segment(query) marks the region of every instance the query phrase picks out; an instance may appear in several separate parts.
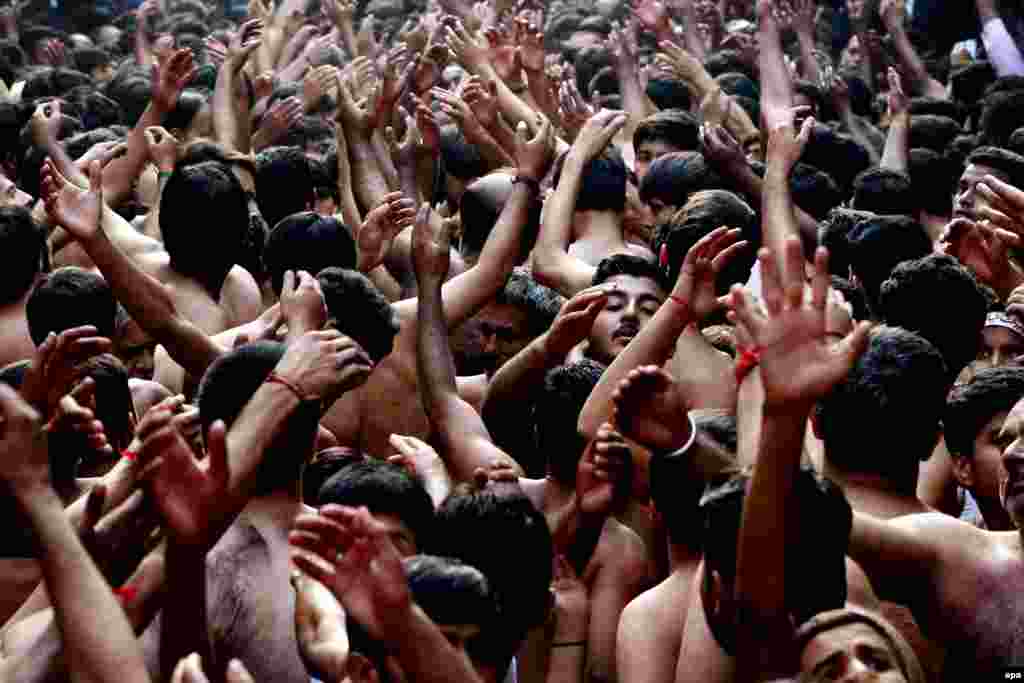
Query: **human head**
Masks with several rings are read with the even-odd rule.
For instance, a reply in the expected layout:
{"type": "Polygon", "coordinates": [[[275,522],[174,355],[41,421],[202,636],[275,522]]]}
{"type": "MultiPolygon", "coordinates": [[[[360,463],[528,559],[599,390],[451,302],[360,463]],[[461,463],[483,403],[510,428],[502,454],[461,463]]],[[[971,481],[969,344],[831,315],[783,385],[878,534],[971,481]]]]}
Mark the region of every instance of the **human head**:
{"type": "Polygon", "coordinates": [[[835,180],[828,174],[807,164],[797,163],[790,175],[789,184],[794,203],[817,220],[823,220],[833,208],[841,202],[842,198],[835,180]]]}
{"type": "Polygon", "coordinates": [[[911,117],[909,144],[910,148],[924,148],[940,153],[944,152],[953,140],[963,132],[960,125],[954,120],[946,116],[923,114],[916,114],[911,117]]]}
{"type": "Polygon", "coordinates": [[[964,367],[976,358],[987,311],[993,301],[979,283],[974,274],[949,255],[931,254],[922,258],[902,263],[895,267],[889,277],[880,287],[877,312],[880,319],[889,325],[899,326],[921,335],[935,346],[943,356],[952,381],[964,367]]]}
{"type": "Polygon", "coordinates": [[[916,220],[906,216],[872,216],[859,221],[847,235],[848,257],[852,272],[867,295],[872,309],[877,307],[878,293],[882,283],[899,263],[923,257],[932,252],[932,243],[924,229],[916,220]]]}
{"type": "Polygon", "coordinates": [[[1024,157],[996,147],[981,147],[972,152],[967,159],[967,165],[960,177],[954,197],[953,213],[955,217],[963,217],[973,220],[978,218],[977,211],[980,207],[989,205],[975,187],[987,175],[992,175],[1017,187],[1024,187],[1024,157]]]}
{"type": "Polygon", "coordinates": [[[204,162],[192,165],[179,164],[165,184],[161,198],[159,221],[161,234],[173,269],[181,274],[207,282],[212,281],[218,288],[234,265],[239,262],[249,227],[249,214],[246,194],[231,168],[216,162],[204,162]]]}
{"type": "Polygon", "coordinates": [[[591,331],[586,356],[604,365],[608,365],[639,332],[655,313],[665,299],[668,289],[656,265],[636,256],[617,254],[606,258],[599,263],[592,284],[606,284],[610,286],[606,305],[598,314],[591,331]]]}
{"type": "MultiPolygon", "coordinates": [[[[808,468],[802,468],[794,483],[793,495],[801,501],[801,537],[815,540],[813,544],[804,544],[795,551],[805,557],[787,567],[787,609],[796,624],[824,610],[843,607],[847,594],[845,557],[852,525],[852,511],[840,489],[808,468]]],[[[738,545],[744,503],[751,477],[746,472],[736,475],[723,484],[709,488],[700,501],[700,508],[704,522],[704,563],[701,600],[707,622],[716,641],[728,653],[735,655],[737,606],[733,597],[738,556],[738,545]]]]}
{"type": "Polygon", "coordinates": [[[981,144],[996,147],[1005,147],[1012,133],[1024,123],[1021,113],[1021,109],[1024,105],[1024,90],[997,91],[984,97],[979,125],[981,144]]]}
{"type": "Polygon", "coordinates": [[[982,333],[982,337],[978,356],[971,366],[974,371],[989,367],[1000,367],[1018,362],[1018,358],[1024,355],[1024,326],[1017,316],[1011,316],[1002,311],[988,311],[982,333]]]}
{"type": "MultiPolygon", "coordinates": [[[[589,211],[622,213],[625,206],[628,171],[620,153],[613,146],[589,162],[584,166],[575,206],[576,211],[589,211]]],[[[556,169],[555,185],[557,186],[565,158],[563,154],[556,169]]]]}
{"type": "Polygon", "coordinates": [[[333,475],[321,486],[315,502],[315,506],[334,504],[352,507],[366,507],[374,517],[389,526],[389,534],[400,554],[404,557],[414,555],[421,549],[429,546],[434,522],[434,506],[422,483],[401,467],[375,458],[350,461],[333,475]]]}
{"type": "Polygon", "coordinates": [[[110,338],[114,335],[117,302],[107,282],[98,274],[76,267],[65,267],[57,270],[42,278],[32,291],[26,304],[26,315],[30,336],[38,347],[51,332],[57,334],[80,326],[91,325],[97,329],[99,336],[110,338]]]}
{"type": "Polygon", "coordinates": [[[578,463],[588,441],[578,433],[577,426],[580,414],[587,399],[606,368],[593,360],[585,359],[580,361],[558,366],[548,371],[542,387],[535,397],[533,407],[534,428],[537,451],[546,461],[546,467],[550,476],[563,485],[574,486],[578,463]]]}
{"type": "MultiPolygon", "coordinates": [[[[20,300],[28,293],[37,279],[48,266],[48,252],[45,236],[42,230],[33,220],[28,210],[16,205],[7,205],[0,207],[0,250],[3,266],[0,270],[3,274],[0,287],[0,304],[11,304],[20,300]]],[[[13,204],[20,200],[20,192],[13,183],[0,176],[0,180],[8,182],[6,195],[13,204]]]]}
{"type": "Polygon", "coordinates": [[[529,628],[542,624],[548,616],[550,601],[549,587],[552,579],[552,539],[545,519],[516,483],[492,483],[481,489],[459,488],[443,502],[437,511],[437,530],[433,553],[458,559],[482,571],[498,600],[501,622],[486,639],[484,659],[503,673],[529,628]]]}
{"type": "Polygon", "coordinates": [[[355,270],[336,267],[329,267],[320,271],[317,276],[328,312],[328,325],[356,341],[376,364],[391,353],[395,338],[400,328],[398,318],[389,302],[365,275],[355,270]]]}
{"type": "Polygon", "coordinates": [[[441,127],[440,146],[441,156],[447,181],[448,198],[452,206],[458,205],[467,184],[487,173],[488,168],[481,155],[476,145],[468,141],[458,125],[446,125],[441,127]]]}
{"type": "MultiPolygon", "coordinates": [[[[200,382],[196,399],[205,439],[213,422],[222,420],[229,429],[250,400],[284,356],[285,346],[276,342],[262,341],[240,346],[221,356],[210,365],[200,382]]],[[[257,496],[264,496],[274,492],[296,492],[302,465],[311,455],[320,413],[319,404],[302,404],[288,419],[266,452],[258,467],[254,489],[257,496]]]]}
{"type": "Polygon", "coordinates": [[[639,187],[640,199],[651,208],[657,222],[665,222],[677,209],[685,204],[694,193],[722,188],[724,182],[715,170],[707,161],[703,155],[697,152],[671,152],[660,156],[650,163],[639,187]]]}
{"type": "MultiPolygon", "coordinates": [[[[500,216],[514,188],[514,174],[503,169],[482,176],[472,181],[461,195],[459,206],[462,236],[459,246],[460,253],[468,263],[475,263],[500,216]]],[[[525,261],[533,247],[540,225],[542,203],[537,199],[532,199],[524,228],[519,261],[525,261]]]]}
{"type": "Polygon", "coordinates": [[[879,615],[853,606],[818,613],[800,626],[794,637],[795,652],[801,681],[842,681],[870,679],[879,683],[925,683],[926,677],[915,652],[896,628],[879,615]]]}
{"type": "Polygon", "coordinates": [[[676,109],[660,111],[642,120],[637,126],[633,135],[633,142],[636,158],[633,168],[638,179],[641,183],[651,163],[659,157],[672,152],[698,151],[700,147],[699,138],[699,125],[696,119],[686,111],[676,109]]]}
{"type": "Polygon", "coordinates": [[[90,47],[84,47],[73,51],[73,57],[79,70],[90,75],[96,83],[107,83],[114,77],[113,61],[110,53],[102,49],[90,47]]]}
{"type": "Polygon", "coordinates": [[[270,232],[264,252],[263,259],[274,293],[280,296],[285,272],[291,270],[296,272],[303,271],[314,274],[330,267],[349,269],[355,268],[357,257],[355,241],[345,225],[336,218],[320,216],[310,210],[290,215],[279,221],[270,232]]]}
{"type": "Polygon", "coordinates": [[[921,336],[900,328],[881,326],[872,331],[868,346],[844,380],[819,402],[814,417],[815,433],[824,441],[826,462],[842,471],[852,473],[867,473],[893,477],[905,483],[909,474],[916,474],[919,461],[929,458],[940,436],[940,422],[948,389],[951,383],[945,362],[938,350],[921,336]],[[885,434],[885,447],[879,449],[878,434],[885,434]]]}
{"type": "Polygon", "coordinates": [[[282,219],[293,214],[310,210],[313,202],[313,181],[308,162],[302,149],[297,147],[273,147],[260,152],[256,159],[257,167],[256,182],[257,200],[260,211],[269,226],[276,226],[282,219]]]}
{"type": "MultiPolygon", "coordinates": [[[[115,453],[119,453],[129,446],[134,434],[135,420],[135,411],[129,384],[129,377],[126,367],[113,355],[108,353],[94,356],[75,367],[74,375],[78,381],[90,377],[95,383],[93,405],[87,407],[93,410],[95,417],[103,424],[104,432],[115,453]]],[[[86,458],[79,466],[78,477],[102,476],[115,462],[110,460],[102,462],[95,459],[96,454],[94,450],[89,453],[93,458],[86,458]]]]}
{"type": "Polygon", "coordinates": [[[945,441],[953,460],[953,472],[959,484],[971,492],[980,505],[988,527],[992,530],[1007,530],[1011,527],[999,500],[999,484],[1003,476],[1002,452],[1013,440],[1012,434],[1001,432],[1008,413],[1024,395],[1024,368],[1014,367],[980,369],[969,382],[954,387],[947,400],[943,422],[945,441]]]}
{"type": "Polygon", "coordinates": [[[943,154],[928,149],[916,148],[909,151],[908,166],[914,205],[933,216],[948,217],[951,213],[951,202],[949,198],[957,180],[956,170],[943,154]]]}
{"type": "Polygon", "coordinates": [[[689,111],[692,106],[692,95],[686,86],[678,80],[652,77],[648,79],[645,92],[658,109],[663,111],[672,110],[689,111]]]}
{"type": "Polygon", "coordinates": [[[823,171],[835,180],[843,194],[848,196],[852,191],[852,182],[858,173],[870,167],[870,157],[866,149],[851,138],[837,133],[827,126],[820,124],[815,125],[804,151],[801,161],[823,171]]]}
{"type": "Polygon", "coordinates": [[[114,345],[114,352],[127,369],[129,374],[133,378],[145,380],[152,380],[155,366],[155,354],[157,342],[133,320],[125,309],[119,305],[115,322],[115,332],[112,341],[114,345]]]}
{"type": "Polygon", "coordinates": [[[857,175],[854,181],[854,193],[850,207],[855,210],[866,211],[878,214],[916,216],[917,212],[909,174],[879,167],[869,169],[857,175]]]}

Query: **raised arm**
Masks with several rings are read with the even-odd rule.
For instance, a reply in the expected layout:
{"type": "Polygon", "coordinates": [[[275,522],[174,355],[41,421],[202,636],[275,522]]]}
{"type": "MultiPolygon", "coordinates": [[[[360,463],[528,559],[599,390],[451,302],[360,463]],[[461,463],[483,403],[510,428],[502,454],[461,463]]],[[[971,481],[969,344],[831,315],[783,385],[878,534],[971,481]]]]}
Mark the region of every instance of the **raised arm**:
{"type": "MultiPolygon", "coordinates": [[[[788,239],[793,236],[805,236],[800,232],[789,186],[789,176],[800,157],[815,125],[813,117],[805,119],[799,132],[794,127],[794,111],[790,110],[788,119],[778,118],[775,127],[769,130],[769,136],[762,196],[762,229],[764,243],[776,254],[781,254],[788,239]]],[[[813,246],[804,239],[805,254],[813,254],[813,246]]]]}
{"type": "Polygon", "coordinates": [[[997,0],[976,0],[976,5],[982,29],[981,36],[987,55],[993,66],[998,77],[1024,75],[1024,59],[1013,37],[1008,31],[1004,22],[998,12],[997,0]]]}
{"type": "Polygon", "coordinates": [[[0,385],[0,403],[5,425],[0,447],[3,452],[1,475],[35,531],[41,549],[40,560],[48,592],[54,605],[58,624],[63,638],[65,661],[73,679],[101,683],[115,683],[128,680],[148,683],[149,677],[135,635],[108,585],[90,558],[64,513],[63,505],[50,484],[50,463],[46,437],[39,414],[27,404],[8,385],[0,385]]]}
{"type": "Polygon", "coordinates": [[[533,258],[534,277],[540,282],[554,289],[568,298],[591,285],[596,268],[567,253],[572,239],[573,216],[585,166],[602,152],[628,120],[624,112],[609,110],[599,113],[588,120],[566,155],[557,187],[546,203],[542,224],[533,258]]]}
{"type": "Polygon", "coordinates": [[[909,161],[910,111],[910,100],[904,93],[900,77],[896,70],[890,67],[888,71],[889,90],[888,94],[889,126],[886,142],[880,166],[907,174],[909,161]]]}
{"type": "Polygon", "coordinates": [[[909,80],[912,91],[922,96],[947,99],[946,88],[929,74],[911,42],[904,25],[904,13],[903,4],[898,0],[881,0],[879,7],[879,14],[891,38],[904,74],[909,80]]]}
{"type": "Polygon", "coordinates": [[[214,92],[212,110],[215,139],[227,148],[243,154],[249,153],[251,146],[248,111],[241,109],[238,95],[239,81],[243,68],[254,51],[258,49],[262,41],[263,23],[259,20],[252,20],[242,26],[232,39],[227,51],[226,57],[220,67],[214,92]]]}
{"type": "MultiPolygon", "coordinates": [[[[734,255],[748,246],[746,242],[739,241],[740,231],[721,227],[709,234],[692,247],[685,258],[670,297],[605,371],[581,411],[578,426],[580,433],[592,439],[601,425],[612,418],[614,411],[613,396],[622,381],[636,368],[649,365],[663,366],[676,349],[678,339],[688,326],[705,318],[716,309],[718,304],[715,289],[716,276],[734,255]]],[[[712,396],[702,396],[697,392],[687,397],[690,408],[729,407],[717,404],[712,396]],[[713,403],[701,403],[709,399],[713,403]]],[[[728,394],[734,395],[736,390],[727,391],[734,382],[730,376],[718,378],[717,384],[721,384],[728,394]]],[[[687,367],[686,359],[681,359],[676,367],[687,367]]]]}

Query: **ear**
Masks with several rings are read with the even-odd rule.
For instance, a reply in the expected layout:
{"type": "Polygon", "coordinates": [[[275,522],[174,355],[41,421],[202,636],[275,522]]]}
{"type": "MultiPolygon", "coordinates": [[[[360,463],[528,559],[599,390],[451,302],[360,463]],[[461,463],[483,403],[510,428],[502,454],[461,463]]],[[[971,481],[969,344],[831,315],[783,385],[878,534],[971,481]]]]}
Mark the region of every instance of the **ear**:
{"type": "Polygon", "coordinates": [[[974,477],[973,458],[962,456],[951,456],[953,475],[961,486],[969,490],[973,488],[974,484],[974,477]]]}

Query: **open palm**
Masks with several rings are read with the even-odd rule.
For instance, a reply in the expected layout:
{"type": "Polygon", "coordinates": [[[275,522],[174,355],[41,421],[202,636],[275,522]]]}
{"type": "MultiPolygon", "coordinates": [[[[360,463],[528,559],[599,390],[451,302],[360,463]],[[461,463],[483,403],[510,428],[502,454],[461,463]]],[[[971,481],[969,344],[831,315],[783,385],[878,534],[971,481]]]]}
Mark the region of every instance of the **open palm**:
{"type": "Polygon", "coordinates": [[[627,437],[654,450],[669,450],[683,446],[689,438],[689,422],[686,416],[687,408],[678,391],[674,378],[660,367],[651,365],[638,368],[632,371],[620,383],[612,397],[615,408],[615,423],[627,437]]]}
{"type": "Polygon", "coordinates": [[[78,240],[87,241],[94,237],[99,230],[103,204],[102,183],[102,169],[99,161],[93,161],[89,168],[90,189],[83,189],[75,185],[62,175],[51,162],[47,161],[43,166],[41,187],[43,199],[50,216],[78,240]]]}

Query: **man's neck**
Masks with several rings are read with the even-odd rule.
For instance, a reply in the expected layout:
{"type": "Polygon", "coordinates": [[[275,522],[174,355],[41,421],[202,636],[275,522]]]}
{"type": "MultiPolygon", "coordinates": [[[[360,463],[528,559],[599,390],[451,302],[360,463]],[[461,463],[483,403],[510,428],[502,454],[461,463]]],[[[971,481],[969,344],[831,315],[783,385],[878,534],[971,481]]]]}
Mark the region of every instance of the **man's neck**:
{"type": "Polygon", "coordinates": [[[246,507],[244,512],[251,518],[255,517],[270,521],[276,526],[290,529],[296,516],[305,508],[294,489],[276,491],[253,498],[246,507]]]}
{"type": "Polygon", "coordinates": [[[574,214],[573,229],[573,239],[578,242],[582,241],[595,246],[601,245],[616,248],[624,248],[625,244],[623,236],[622,221],[622,215],[611,211],[588,211],[578,211],[574,214]]]}
{"type": "MultiPolygon", "coordinates": [[[[838,485],[850,500],[854,508],[858,509],[883,505],[886,509],[901,508],[911,511],[923,511],[927,508],[917,497],[917,488],[918,470],[916,466],[910,471],[901,475],[886,475],[871,473],[856,473],[845,471],[829,462],[826,452],[823,470],[823,475],[838,485]]],[[[876,516],[882,512],[875,512],[876,516]]]]}
{"type": "Polygon", "coordinates": [[[674,543],[670,540],[668,543],[669,567],[670,571],[674,573],[680,570],[695,570],[702,558],[702,554],[700,550],[687,544],[680,544],[674,543]]]}
{"type": "Polygon", "coordinates": [[[932,214],[923,210],[918,213],[918,221],[926,231],[930,239],[934,242],[939,240],[950,220],[950,216],[943,216],[932,214]]]}

